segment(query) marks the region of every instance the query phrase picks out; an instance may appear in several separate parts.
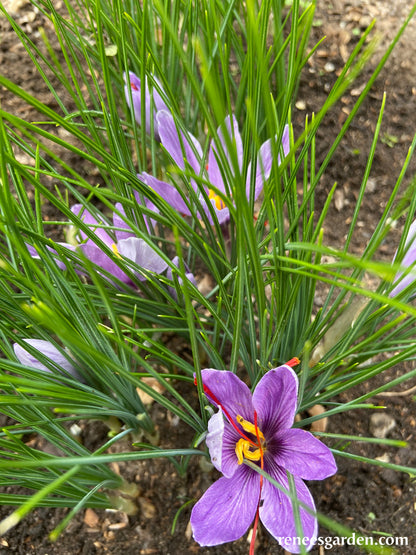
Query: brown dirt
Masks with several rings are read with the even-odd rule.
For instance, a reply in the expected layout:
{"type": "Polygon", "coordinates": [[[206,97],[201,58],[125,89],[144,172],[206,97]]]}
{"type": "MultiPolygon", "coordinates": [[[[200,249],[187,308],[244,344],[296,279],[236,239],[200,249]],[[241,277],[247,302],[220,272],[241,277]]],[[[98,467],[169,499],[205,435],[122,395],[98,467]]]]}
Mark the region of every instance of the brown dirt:
{"type": "MultiPolygon", "coordinates": [[[[127,517],[122,513],[103,511],[84,511],[74,519],[55,544],[49,541],[48,534],[65,514],[65,510],[38,509],[0,540],[0,554],[73,555],[107,553],[115,555],[138,554],[240,554],[249,552],[246,537],[233,544],[210,549],[200,548],[189,535],[189,508],[179,515],[175,533],[170,532],[175,514],[185,501],[198,498],[216,477],[214,471],[204,473],[193,460],[182,478],[167,460],[121,464],[119,470],[126,479],[140,487],[139,510],[136,516],[127,517]]],[[[326,243],[336,246],[342,246],[356,201],[384,92],[388,95],[386,108],[368,190],[354,235],[353,248],[358,253],[364,248],[380,216],[400,171],[415,130],[416,97],[415,22],[412,22],[387,65],[378,78],[319,185],[316,205],[322,206],[333,183],[338,182],[337,200],[325,224],[326,243]]],[[[328,516],[360,532],[374,536],[376,531],[409,538],[409,547],[402,554],[416,553],[415,486],[408,476],[340,458],[338,474],[323,482],[310,484],[318,509],[328,516]]],[[[410,8],[407,1],[374,0],[370,1],[319,0],[312,43],[323,36],[327,37],[304,71],[299,90],[297,108],[294,113],[295,130],[302,128],[305,116],[318,111],[357,40],[357,35],[376,17],[376,30],[381,33],[381,53],[410,8]]],[[[409,447],[401,449],[360,444],[350,446],[350,451],[370,457],[387,457],[396,464],[415,466],[416,406],[412,395],[375,398],[374,403],[385,405],[384,411],[396,421],[388,437],[406,440],[409,447]]],[[[24,55],[20,44],[4,19],[0,18],[0,61],[3,73],[54,108],[55,104],[30,63],[22,63],[24,55]]],[[[337,106],[326,117],[317,137],[318,162],[322,161],[374,67],[373,61],[337,106]]],[[[192,438],[188,429],[155,405],[152,410],[161,436],[161,444],[167,446],[188,446],[192,438]]],[[[358,410],[330,418],[328,432],[370,436],[370,412],[358,410]]],[[[37,28],[46,23],[29,5],[22,2],[15,16],[35,41],[39,39],[37,28]]],[[[101,444],[108,431],[101,423],[81,423],[83,441],[87,447],[101,444]]],[[[37,118],[6,91],[1,91],[2,107],[25,117],[37,118]]],[[[260,531],[257,555],[275,554],[283,552],[265,531],[260,531]]],[[[387,238],[379,254],[389,260],[396,248],[400,234],[400,225],[387,238]]],[[[383,383],[413,366],[411,361],[377,379],[383,383]]],[[[335,547],[330,551],[335,555],[359,553],[357,548],[335,547]]],[[[413,160],[404,183],[408,185],[416,169],[413,160]]],[[[10,513],[10,507],[0,507],[1,519],[10,513]]],[[[339,401],[352,399],[351,392],[339,401]]],[[[327,535],[326,529],[320,528],[320,536],[327,535]]],[[[311,553],[322,555],[318,547],[311,553]]],[[[408,382],[403,389],[416,385],[408,382]]],[[[358,392],[366,391],[367,383],[358,392]]],[[[131,449],[127,442],[122,448],[131,449]]]]}

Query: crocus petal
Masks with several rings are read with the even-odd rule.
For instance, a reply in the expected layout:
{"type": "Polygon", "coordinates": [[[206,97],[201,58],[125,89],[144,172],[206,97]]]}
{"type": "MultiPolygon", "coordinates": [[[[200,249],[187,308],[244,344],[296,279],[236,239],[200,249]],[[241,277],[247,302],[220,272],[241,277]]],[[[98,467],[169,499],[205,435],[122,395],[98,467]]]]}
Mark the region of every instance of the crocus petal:
{"type": "Polygon", "coordinates": [[[253,422],[254,413],[252,403],[252,398],[251,393],[247,385],[243,382],[232,372],[213,369],[204,369],[202,372],[202,379],[204,386],[204,390],[209,400],[214,404],[221,407],[225,415],[235,423],[238,414],[248,421],[253,422]]]}
{"type": "Polygon", "coordinates": [[[136,176],[142,181],[148,185],[179,213],[185,215],[191,215],[191,213],[178,190],[173,186],[165,182],[159,180],[153,176],[144,172],[136,176]]]}
{"type": "Polygon", "coordinates": [[[179,131],[171,114],[165,110],[161,110],[155,115],[162,144],[179,168],[185,169],[187,162],[191,167],[198,176],[201,170],[201,165],[203,153],[201,146],[195,137],[189,133],[185,134],[181,131],[179,131]]]}
{"type": "MultiPolygon", "coordinates": [[[[56,365],[64,370],[74,377],[79,381],[84,381],[82,377],[68,359],[49,341],[36,339],[24,339],[23,341],[37,350],[50,360],[56,365]]],[[[39,361],[36,357],[27,351],[22,345],[15,343],[13,347],[16,356],[21,364],[30,367],[40,370],[47,373],[52,373],[52,370],[39,361]]]]}
{"type": "MultiPolygon", "coordinates": [[[[159,275],[167,268],[168,264],[145,240],[135,237],[131,237],[120,241],[117,244],[118,253],[136,264],[142,268],[153,272],[159,275]]],[[[145,280],[144,276],[139,275],[139,280],[145,280]]]]}
{"type": "Polygon", "coordinates": [[[208,423],[208,433],[206,439],[206,444],[209,450],[211,461],[215,468],[223,474],[226,478],[231,478],[240,467],[235,451],[236,444],[241,437],[231,425],[224,421],[224,416],[221,407],[218,412],[211,417],[208,423]]]}
{"type": "MultiPolygon", "coordinates": [[[[262,191],[265,183],[269,177],[272,169],[273,159],[272,139],[268,139],[260,148],[258,154],[256,168],[254,199],[255,201],[262,191]]],[[[282,141],[284,156],[288,154],[290,149],[289,136],[289,127],[286,125],[283,132],[282,141]]],[[[251,174],[251,163],[248,168],[247,181],[247,196],[250,192],[251,174]]],[[[280,153],[278,156],[278,164],[281,164],[280,153]]]]}
{"type": "MultiPolygon", "coordinates": [[[[61,261],[58,254],[56,250],[51,247],[47,246],[46,247],[48,251],[55,256],[55,260],[56,264],[61,271],[67,269],[65,262],[61,261]]],[[[35,259],[41,259],[41,257],[36,249],[32,245],[26,244],[26,246],[31,257],[35,259]]],[[[68,243],[62,242],[58,242],[55,244],[65,248],[71,251],[75,251],[76,247],[68,243]]]]}
{"type": "MultiPolygon", "coordinates": [[[[272,535],[285,549],[291,553],[300,553],[300,543],[301,539],[296,529],[292,503],[289,497],[274,486],[267,480],[263,479],[262,497],[263,503],[260,509],[260,518],[264,526],[272,535]]],[[[315,543],[317,538],[317,519],[299,506],[299,511],[304,539],[304,544],[307,550],[310,550],[315,543]]],[[[312,509],[315,510],[315,505],[312,497],[308,489],[302,480],[294,475],[294,480],[298,499],[312,509]]],[[[287,490],[289,490],[288,480],[285,471],[276,465],[268,465],[265,469],[270,475],[273,478],[287,490]]]]}
{"type": "Polygon", "coordinates": [[[241,137],[239,131],[237,122],[235,116],[232,120],[228,115],[223,125],[218,128],[217,133],[218,138],[217,143],[212,142],[208,154],[208,175],[209,181],[218,189],[225,194],[227,193],[218,161],[220,159],[219,152],[224,155],[233,175],[234,175],[233,166],[233,159],[237,158],[239,170],[241,171],[243,159],[243,149],[241,137]],[[235,149],[235,153],[228,150],[231,144],[235,149]]]}
{"type": "MultiPolygon", "coordinates": [[[[196,287],[197,287],[197,283],[195,278],[193,274],[186,263],[184,263],[185,271],[185,277],[196,287]]],[[[178,268],[180,267],[179,262],[179,258],[180,257],[176,256],[171,260],[172,264],[178,268]]],[[[167,275],[168,279],[173,279],[173,273],[171,267],[169,267],[167,271],[167,275]]],[[[182,280],[183,279],[179,278],[179,283],[182,284],[182,280]]]]}
{"type": "Polygon", "coordinates": [[[274,436],[271,442],[271,449],[277,446],[277,451],[274,457],[275,462],[280,466],[303,479],[312,480],[319,480],[324,479],[336,473],[337,467],[332,453],[329,448],[311,434],[311,433],[301,429],[290,429],[274,436]]]}
{"type": "Polygon", "coordinates": [[[208,432],[205,441],[209,451],[211,460],[212,463],[217,470],[221,471],[222,461],[222,452],[224,429],[224,424],[225,426],[223,415],[221,409],[212,416],[208,422],[208,432]]]}
{"type": "Polygon", "coordinates": [[[296,412],[297,404],[298,379],[294,371],[289,366],[283,365],[283,366],[270,370],[262,377],[253,394],[253,404],[258,416],[259,427],[266,438],[271,437],[283,430],[288,429],[292,426],[296,412]]]}
{"type": "MultiPolygon", "coordinates": [[[[389,293],[389,297],[393,298],[406,288],[416,281],[416,271],[412,271],[402,278],[403,275],[400,271],[395,277],[394,283],[398,282],[395,288],[389,293]]],[[[414,251],[414,258],[409,265],[416,263],[416,251],[414,251]]]]}
{"type": "MultiPolygon", "coordinates": [[[[191,282],[197,288],[197,283],[195,277],[188,267],[186,263],[184,263],[185,269],[185,278],[191,282]]],[[[176,289],[170,286],[168,288],[169,292],[174,299],[178,301],[178,295],[176,289]]],[[[166,276],[169,280],[173,280],[173,273],[172,268],[168,265],[166,276]]],[[[179,256],[175,256],[171,261],[173,265],[179,268],[179,256]]],[[[181,277],[179,277],[178,280],[179,285],[183,285],[183,281],[181,277]]]]}
{"type": "MultiPolygon", "coordinates": [[[[282,137],[282,142],[284,157],[285,157],[289,154],[290,148],[290,138],[289,127],[286,123],[282,137]]],[[[281,160],[280,159],[280,154],[278,158],[278,162],[280,165],[281,160]]]]}
{"type": "MultiPolygon", "coordinates": [[[[401,263],[402,267],[408,268],[414,265],[416,261],[416,220],[410,225],[408,234],[404,246],[405,254],[401,263]]],[[[398,272],[395,277],[394,283],[397,284],[389,294],[390,297],[394,297],[410,285],[416,281],[416,273],[413,269],[407,275],[402,278],[404,272],[398,272]]],[[[396,251],[393,261],[395,261],[398,252],[396,251]]]]}
{"type": "Polygon", "coordinates": [[[132,284],[131,280],[127,274],[118,266],[116,262],[111,259],[104,251],[95,244],[93,242],[89,242],[81,245],[80,247],[86,257],[93,263],[101,268],[107,273],[113,276],[120,281],[127,284],[132,284]]]}
{"type": "Polygon", "coordinates": [[[255,516],[259,498],[259,478],[256,473],[242,465],[232,478],[222,477],[211,486],[193,508],[190,520],[194,538],[201,546],[213,546],[237,540],[246,533],[255,516]]]}
{"type": "MultiPolygon", "coordinates": [[[[114,241],[111,237],[105,230],[105,228],[96,226],[108,225],[104,219],[97,220],[82,204],[76,204],[71,207],[71,211],[76,215],[80,217],[84,224],[91,228],[94,234],[102,240],[106,245],[111,246],[114,241]]],[[[89,242],[94,242],[81,230],[79,230],[79,234],[82,240],[89,242]]]]}
{"type": "MultiPolygon", "coordinates": [[[[141,123],[142,112],[141,108],[142,104],[142,90],[141,81],[139,77],[130,71],[128,77],[128,83],[127,81],[126,74],[124,74],[125,86],[125,95],[128,106],[133,112],[134,117],[139,126],[141,123]],[[131,94],[132,106],[130,103],[130,94],[129,89],[131,89],[131,94]]],[[[151,88],[146,77],[145,82],[144,91],[145,113],[145,125],[146,131],[150,136],[151,132],[151,116],[152,106],[154,114],[160,110],[169,110],[156,88],[151,88]]],[[[156,120],[154,118],[154,134],[156,139],[159,140],[159,137],[156,120]]],[[[162,89],[160,82],[153,75],[153,79],[160,89],[162,89]]]]}
{"type": "MultiPolygon", "coordinates": [[[[223,225],[230,220],[230,212],[228,208],[224,207],[220,210],[219,210],[214,206],[219,225],[223,225]]],[[[211,217],[210,220],[211,222],[211,217]]]]}
{"type": "MultiPolygon", "coordinates": [[[[133,233],[129,225],[125,221],[118,213],[114,212],[113,217],[113,226],[121,229],[124,231],[118,230],[114,231],[117,242],[123,239],[126,239],[135,235],[133,233]]],[[[125,216],[125,212],[123,207],[120,203],[116,203],[115,207],[118,212],[125,216]]]]}

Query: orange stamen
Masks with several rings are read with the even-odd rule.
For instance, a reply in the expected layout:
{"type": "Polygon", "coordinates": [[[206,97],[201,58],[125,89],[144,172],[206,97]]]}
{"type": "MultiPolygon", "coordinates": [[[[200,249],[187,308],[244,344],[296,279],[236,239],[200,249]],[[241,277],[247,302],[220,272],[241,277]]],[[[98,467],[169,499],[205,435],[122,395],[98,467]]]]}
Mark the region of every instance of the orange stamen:
{"type": "Polygon", "coordinates": [[[210,200],[214,200],[215,205],[218,210],[221,210],[226,207],[224,202],[219,195],[217,195],[211,188],[209,191],[209,198],[210,200]]]}

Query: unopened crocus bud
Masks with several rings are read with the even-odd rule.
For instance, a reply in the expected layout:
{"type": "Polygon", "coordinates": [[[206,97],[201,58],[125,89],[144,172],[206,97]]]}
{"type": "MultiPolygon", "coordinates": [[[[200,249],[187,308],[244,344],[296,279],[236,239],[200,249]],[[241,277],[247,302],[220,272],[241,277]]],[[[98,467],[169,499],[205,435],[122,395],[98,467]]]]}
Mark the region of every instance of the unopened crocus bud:
{"type": "MultiPolygon", "coordinates": [[[[62,369],[72,376],[77,380],[81,382],[85,382],[84,378],[80,375],[71,362],[49,341],[36,339],[24,339],[23,341],[37,350],[52,361],[58,367],[62,369]]],[[[30,367],[40,370],[47,373],[52,373],[52,371],[21,345],[16,342],[13,347],[16,356],[21,364],[30,367]]]]}
{"type": "MultiPolygon", "coordinates": [[[[154,138],[159,141],[160,139],[158,129],[158,125],[155,116],[159,110],[165,110],[169,112],[169,109],[158,92],[155,87],[150,87],[147,78],[145,80],[144,93],[143,97],[141,80],[133,72],[129,72],[128,76],[124,73],[125,87],[125,94],[128,106],[133,112],[134,118],[140,127],[142,124],[142,101],[144,97],[145,104],[145,121],[144,123],[146,131],[150,136],[151,132],[151,117],[153,108],[153,128],[154,138]]],[[[162,88],[160,83],[156,77],[153,77],[153,81],[157,84],[160,89],[162,88]]]]}

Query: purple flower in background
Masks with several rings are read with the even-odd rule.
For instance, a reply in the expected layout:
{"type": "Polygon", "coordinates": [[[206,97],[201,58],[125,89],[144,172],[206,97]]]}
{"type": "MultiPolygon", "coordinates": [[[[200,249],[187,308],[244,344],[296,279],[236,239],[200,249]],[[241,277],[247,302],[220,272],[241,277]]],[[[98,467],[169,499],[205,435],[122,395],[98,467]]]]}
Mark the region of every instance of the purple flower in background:
{"type": "MultiPolygon", "coordinates": [[[[197,288],[197,283],[194,274],[190,271],[189,267],[185,263],[185,278],[191,282],[197,288]]],[[[174,287],[168,286],[168,290],[171,296],[177,301],[178,299],[177,293],[174,287]]],[[[179,269],[180,267],[179,261],[179,257],[177,256],[172,259],[172,264],[179,269]]],[[[167,272],[167,278],[173,281],[173,272],[171,267],[169,265],[167,272]]],[[[179,277],[178,281],[181,286],[183,283],[183,279],[179,277]]]]}
{"type": "MultiPolygon", "coordinates": [[[[400,264],[407,269],[415,265],[416,261],[416,220],[410,226],[404,247],[405,254],[400,264]]],[[[403,272],[399,271],[396,275],[394,280],[394,284],[397,284],[390,293],[389,296],[394,297],[397,295],[416,280],[416,273],[415,269],[413,269],[402,278],[403,272]]],[[[396,259],[397,253],[396,251],[393,261],[396,259]]]]}
{"type": "MultiPolygon", "coordinates": [[[[80,217],[86,225],[93,229],[94,234],[98,237],[120,258],[125,258],[133,262],[142,268],[158,274],[162,273],[168,266],[167,262],[155,252],[153,248],[144,240],[135,236],[132,231],[122,218],[115,214],[113,220],[114,227],[122,228],[114,231],[115,239],[106,231],[104,227],[98,227],[105,225],[106,222],[97,220],[93,215],[80,204],[76,204],[71,208],[72,212],[80,217]]],[[[130,285],[132,282],[130,278],[118,264],[81,230],[78,231],[83,243],[79,246],[87,258],[107,272],[122,282],[130,285]]],[[[141,281],[147,279],[142,275],[136,272],[136,277],[141,281]]],[[[116,208],[121,209],[121,205],[116,204],[116,208]]]]}
{"type": "MultiPolygon", "coordinates": [[[[153,127],[154,136],[156,140],[160,139],[158,131],[158,124],[155,117],[156,112],[160,110],[169,110],[161,96],[154,87],[150,88],[149,83],[146,76],[144,87],[145,117],[145,125],[146,131],[150,136],[151,132],[151,117],[153,108],[153,116],[154,120],[153,127]]],[[[139,126],[141,126],[142,110],[142,88],[141,81],[131,70],[128,75],[124,74],[125,88],[125,95],[128,106],[133,112],[134,117],[139,126]],[[129,87],[131,91],[131,97],[129,91],[129,87]],[[131,106],[130,97],[132,102],[131,106]]],[[[161,85],[157,78],[153,76],[153,80],[161,90],[161,85]]]]}
{"type": "MultiPolygon", "coordinates": [[[[41,353],[59,367],[75,378],[78,381],[85,383],[85,379],[77,371],[71,362],[49,341],[36,339],[23,339],[23,341],[41,353]]],[[[52,371],[41,362],[21,345],[17,343],[14,343],[13,348],[16,356],[21,364],[30,367],[40,370],[47,373],[52,373],[52,371]]]]}
{"type": "MultiPolygon", "coordinates": [[[[54,255],[57,266],[62,270],[67,269],[67,264],[63,261],[59,259],[57,251],[53,248],[47,245],[46,247],[49,252],[54,255]]],[[[25,244],[31,257],[35,259],[39,259],[41,258],[36,248],[29,244],[25,244]]],[[[69,250],[74,252],[77,248],[73,245],[68,243],[62,242],[57,242],[56,244],[69,250]]]]}
{"type": "MultiPolygon", "coordinates": [[[[208,182],[207,191],[208,198],[216,214],[219,223],[224,225],[230,218],[230,211],[217,191],[226,197],[230,194],[232,187],[224,181],[219,162],[219,152],[224,153],[226,160],[229,164],[231,173],[234,174],[232,161],[236,159],[240,173],[243,165],[243,145],[235,117],[228,116],[222,126],[218,127],[216,140],[212,141],[208,151],[207,164],[203,158],[203,151],[201,145],[193,135],[179,131],[171,114],[164,109],[156,113],[156,120],[161,142],[178,167],[184,171],[189,165],[197,175],[202,176],[208,182]],[[230,144],[235,152],[230,151],[230,144]]],[[[169,184],[159,180],[146,173],[141,173],[138,177],[144,181],[178,211],[185,215],[192,215],[179,190],[169,184]]],[[[254,201],[258,198],[271,172],[273,160],[272,140],[268,139],[260,148],[258,153],[254,187],[254,201]]],[[[284,155],[289,153],[289,130],[286,124],[282,140],[284,155]]],[[[251,183],[251,162],[248,168],[246,184],[246,195],[250,197],[251,183]]],[[[213,220],[204,198],[199,198],[203,208],[211,224],[213,220]]],[[[195,180],[191,179],[191,184],[197,196],[198,188],[195,180]]]]}
{"type": "MultiPolygon", "coordinates": [[[[213,465],[223,474],[204,494],[192,509],[191,522],[194,538],[202,546],[212,546],[236,540],[246,533],[253,520],[260,518],[264,526],[286,550],[295,553],[300,551],[291,499],[251,468],[242,463],[247,459],[254,462],[287,490],[289,486],[286,470],[293,475],[298,499],[315,511],[314,501],[303,480],[320,480],[334,474],[337,468],[331,451],[310,433],[301,429],[292,428],[297,407],[298,378],[288,363],[268,372],[261,379],[252,394],[246,384],[231,372],[212,369],[201,370],[204,391],[211,403],[220,409],[209,421],[206,441],[213,465]]],[[[300,507],[299,511],[306,548],[311,549],[317,538],[317,519],[300,507]]]]}

